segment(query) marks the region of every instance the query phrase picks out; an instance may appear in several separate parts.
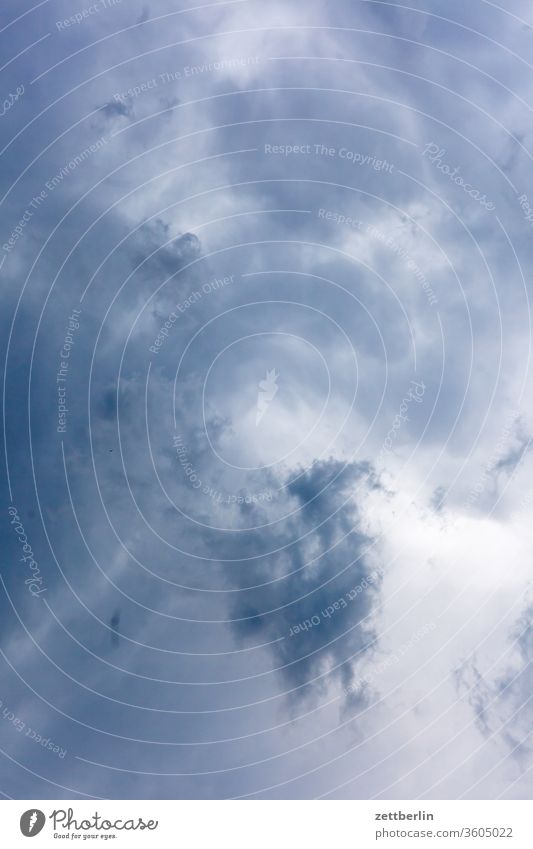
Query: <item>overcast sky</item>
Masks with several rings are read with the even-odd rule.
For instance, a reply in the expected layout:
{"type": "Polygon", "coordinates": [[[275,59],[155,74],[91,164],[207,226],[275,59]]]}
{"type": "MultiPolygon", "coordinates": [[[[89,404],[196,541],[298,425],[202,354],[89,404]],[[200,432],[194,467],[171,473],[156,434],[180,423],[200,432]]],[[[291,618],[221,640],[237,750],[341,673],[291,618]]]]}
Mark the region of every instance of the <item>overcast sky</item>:
{"type": "Polygon", "coordinates": [[[530,292],[533,255],[532,10],[528,0],[499,4],[482,0],[413,0],[408,4],[370,0],[239,0],[189,5],[171,0],[3,0],[0,23],[2,53],[0,286],[5,450],[1,453],[0,742],[4,796],[15,798],[531,798],[531,711],[533,491],[530,292]]]}

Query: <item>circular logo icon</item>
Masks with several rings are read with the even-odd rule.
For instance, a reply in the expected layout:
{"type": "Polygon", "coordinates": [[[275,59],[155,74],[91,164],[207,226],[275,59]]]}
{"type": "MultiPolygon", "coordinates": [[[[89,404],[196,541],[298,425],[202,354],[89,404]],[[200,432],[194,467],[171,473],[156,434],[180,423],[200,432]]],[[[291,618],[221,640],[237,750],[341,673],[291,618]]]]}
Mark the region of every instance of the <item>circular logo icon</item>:
{"type": "Polygon", "coordinates": [[[37,809],[31,809],[22,814],[20,821],[20,828],[23,835],[27,837],[32,837],[40,833],[44,826],[46,821],[45,813],[37,809]]]}

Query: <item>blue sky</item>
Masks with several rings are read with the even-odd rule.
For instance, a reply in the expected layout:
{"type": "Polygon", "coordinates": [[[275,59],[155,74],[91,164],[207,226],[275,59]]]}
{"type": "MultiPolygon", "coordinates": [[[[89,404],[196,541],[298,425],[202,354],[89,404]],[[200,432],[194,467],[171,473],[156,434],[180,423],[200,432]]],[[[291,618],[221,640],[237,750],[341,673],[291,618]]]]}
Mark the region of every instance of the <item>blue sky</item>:
{"type": "Polygon", "coordinates": [[[4,2],[2,6],[2,233],[0,238],[3,395],[0,738],[4,795],[14,798],[531,798],[531,653],[531,283],[533,201],[530,4],[426,0],[305,3],[250,0],[195,5],[127,0],[4,2]]]}

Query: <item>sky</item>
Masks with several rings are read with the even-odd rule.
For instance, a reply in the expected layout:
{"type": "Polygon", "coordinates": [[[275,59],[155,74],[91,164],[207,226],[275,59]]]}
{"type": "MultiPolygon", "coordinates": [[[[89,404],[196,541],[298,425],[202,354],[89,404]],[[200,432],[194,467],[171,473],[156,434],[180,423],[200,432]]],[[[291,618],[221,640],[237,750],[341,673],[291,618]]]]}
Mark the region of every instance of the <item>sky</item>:
{"type": "Polygon", "coordinates": [[[2,94],[1,129],[0,335],[3,367],[3,448],[1,453],[0,738],[2,797],[18,799],[523,799],[532,798],[532,467],[531,270],[533,255],[532,9],[527,1],[410,0],[408,4],[370,0],[234,0],[191,5],[175,0],[3,0],[0,21],[2,94]]]}

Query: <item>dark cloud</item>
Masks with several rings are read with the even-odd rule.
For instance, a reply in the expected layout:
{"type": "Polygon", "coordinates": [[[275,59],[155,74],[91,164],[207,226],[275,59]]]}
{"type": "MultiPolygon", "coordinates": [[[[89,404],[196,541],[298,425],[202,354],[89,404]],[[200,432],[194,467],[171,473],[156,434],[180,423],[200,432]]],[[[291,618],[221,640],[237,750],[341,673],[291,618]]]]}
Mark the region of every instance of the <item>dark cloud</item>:
{"type": "Polygon", "coordinates": [[[119,609],[116,609],[113,614],[110,620],[110,626],[113,632],[111,636],[112,640],[112,644],[115,648],[119,646],[120,630],[119,631],[120,625],[121,613],[119,609]]]}
{"type": "Polygon", "coordinates": [[[124,100],[117,101],[110,101],[102,106],[100,111],[106,119],[111,120],[121,117],[131,119],[133,116],[133,111],[129,103],[124,100]]]}
{"type": "MultiPolygon", "coordinates": [[[[373,572],[367,552],[372,541],[359,530],[358,500],[363,498],[371,476],[370,466],[363,463],[344,464],[331,460],[315,463],[286,489],[296,513],[276,539],[281,551],[256,562],[250,560],[243,581],[243,591],[232,608],[233,628],[241,639],[261,637],[265,641],[271,641],[274,660],[292,701],[305,700],[314,701],[332,685],[346,689],[354,675],[357,665],[376,639],[373,623],[373,614],[379,582],[370,580],[364,590],[360,587],[373,572]]],[[[257,552],[263,548],[262,541],[256,540],[257,552]]],[[[222,548],[227,556],[229,548],[226,543],[222,548]]],[[[247,550],[249,557],[254,549],[251,545],[247,550]]]]}
{"type": "Polygon", "coordinates": [[[141,12],[137,20],[137,23],[141,24],[149,20],[150,14],[150,10],[148,5],[143,5],[141,12]]]}
{"type": "Polygon", "coordinates": [[[160,282],[164,282],[165,278],[176,274],[184,266],[200,256],[201,250],[201,243],[197,236],[189,232],[173,236],[169,224],[160,219],[145,225],[136,236],[134,252],[132,259],[135,267],[142,266],[142,273],[153,278],[154,270],[161,275],[160,282]]]}

